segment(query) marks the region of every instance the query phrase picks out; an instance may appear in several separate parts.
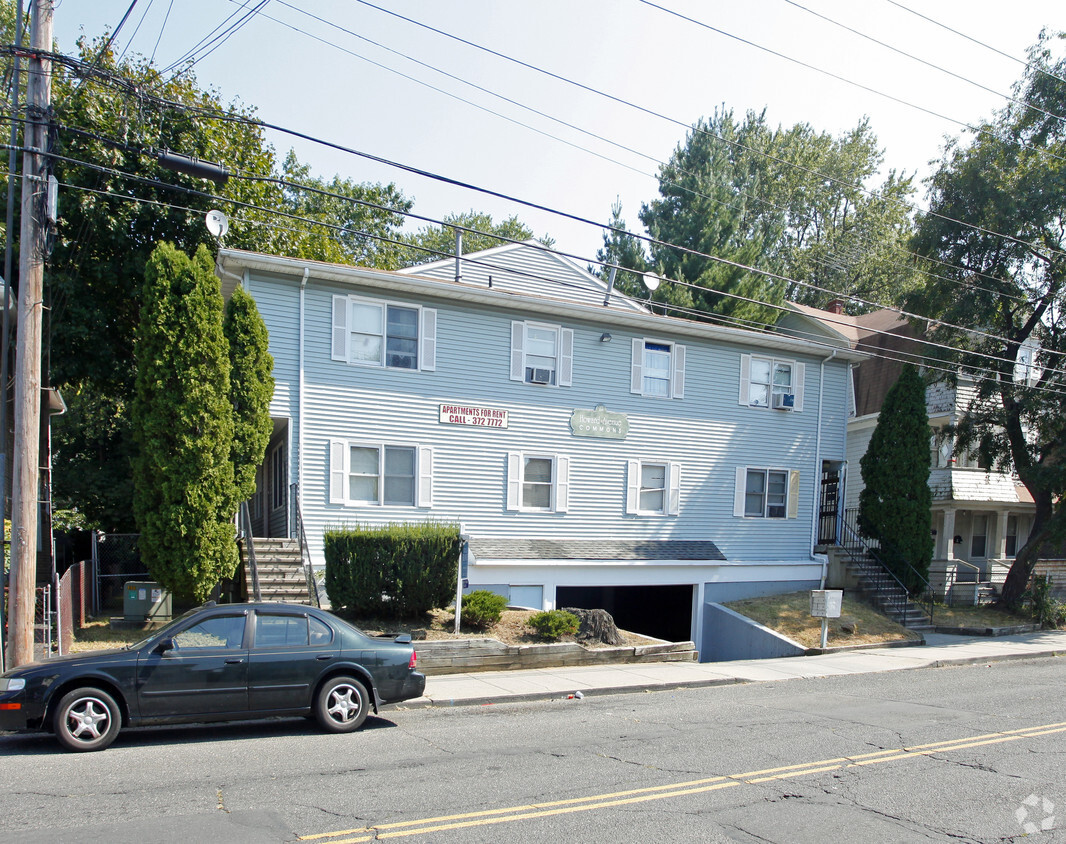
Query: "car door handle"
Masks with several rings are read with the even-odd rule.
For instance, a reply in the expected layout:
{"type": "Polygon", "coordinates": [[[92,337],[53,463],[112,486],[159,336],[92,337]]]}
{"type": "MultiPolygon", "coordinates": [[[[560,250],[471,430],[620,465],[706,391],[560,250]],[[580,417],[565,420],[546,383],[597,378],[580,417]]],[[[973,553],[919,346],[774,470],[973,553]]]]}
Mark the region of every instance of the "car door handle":
{"type": "Polygon", "coordinates": [[[225,660],[225,664],[242,664],[245,660],[242,658],[230,658],[225,660]]]}
{"type": "Polygon", "coordinates": [[[316,656],[316,660],[323,661],[328,660],[333,658],[333,654],[321,654],[316,656]]]}

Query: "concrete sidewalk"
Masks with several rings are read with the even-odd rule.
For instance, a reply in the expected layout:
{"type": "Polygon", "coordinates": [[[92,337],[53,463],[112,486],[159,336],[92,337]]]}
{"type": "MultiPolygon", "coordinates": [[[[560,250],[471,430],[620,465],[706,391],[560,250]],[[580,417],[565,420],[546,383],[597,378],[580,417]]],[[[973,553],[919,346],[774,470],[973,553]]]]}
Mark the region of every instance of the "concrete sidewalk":
{"type": "Polygon", "coordinates": [[[928,633],[924,646],[848,650],[813,656],[708,663],[674,662],[540,669],[429,676],[425,696],[400,705],[406,707],[477,705],[563,698],[580,691],[582,696],[817,677],[999,661],[1009,659],[1066,656],[1066,631],[1042,631],[999,637],[978,637],[928,633]]]}

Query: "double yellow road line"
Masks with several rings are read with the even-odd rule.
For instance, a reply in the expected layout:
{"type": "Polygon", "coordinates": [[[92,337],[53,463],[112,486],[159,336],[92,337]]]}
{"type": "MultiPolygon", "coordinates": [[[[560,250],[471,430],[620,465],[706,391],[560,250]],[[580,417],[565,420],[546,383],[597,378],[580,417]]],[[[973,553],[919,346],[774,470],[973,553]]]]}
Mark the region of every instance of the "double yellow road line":
{"type": "Polygon", "coordinates": [[[380,839],[407,837],[451,830],[527,820],[685,796],[730,788],[745,784],[755,784],[807,775],[927,756],[935,754],[1032,738],[1066,731],[1066,722],[960,738],[948,741],[892,749],[775,768],[714,777],[577,798],[508,807],[301,836],[301,841],[318,841],[327,844],[360,844],[380,839]]]}

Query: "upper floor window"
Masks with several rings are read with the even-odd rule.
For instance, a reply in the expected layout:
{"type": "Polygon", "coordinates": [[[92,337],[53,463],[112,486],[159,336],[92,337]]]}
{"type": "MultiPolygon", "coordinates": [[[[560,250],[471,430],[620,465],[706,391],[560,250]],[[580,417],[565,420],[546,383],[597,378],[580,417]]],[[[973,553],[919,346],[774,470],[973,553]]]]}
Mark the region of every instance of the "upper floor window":
{"type": "Polygon", "coordinates": [[[655,515],[676,515],[679,511],[680,483],[680,467],[678,463],[630,460],[627,465],[626,513],[630,514],[655,515]]]}
{"type": "Polygon", "coordinates": [[[741,360],[739,404],[755,407],[800,411],[802,407],[805,366],[799,362],[755,355],[743,354],[741,360]]]}
{"type": "Polygon", "coordinates": [[[358,365],[430,371],[435,369],[436,345],[436,310],[432,309],[339,295],[333,297],[332,338],[332,358],[358,365]]]}
{"type": "Polygon", "coordinates": [[[557,326],[531,322],[513,321],[511,329],[511,360],[510,379],[535,384],[567,386],[572,385],[573,353],[573,330],[557,326]]]}
{"type": "Polygon", "coordinates": [[[430,507],[432,498],[432,451],[429,447],[397,445],[371,444],[332,440],[330,444],[330,503],[341,503],[391,506],[430,507]]]}
{"type": "Polygon", "coordinates": [[[507,509],[552,512],[565,512],[568,506],[569,472],[569,460],[566,456],[511,452],[507,458],[507,509]]]}
{"type": "Polygon", "coordinates": [[[799,471],[761,468],[739,467],[736,471],[736,480],[734,510],[734,516],[753,518],[794,519],[798,516],[799,479],[799,471]]]}
{"type": "Polygon", "coordinates": [[[632,369],[631,392],[640,395],[667,398],[684,398],[685,362],[685,345],[648,339],[634,338],[632,342],[632,369]]]}

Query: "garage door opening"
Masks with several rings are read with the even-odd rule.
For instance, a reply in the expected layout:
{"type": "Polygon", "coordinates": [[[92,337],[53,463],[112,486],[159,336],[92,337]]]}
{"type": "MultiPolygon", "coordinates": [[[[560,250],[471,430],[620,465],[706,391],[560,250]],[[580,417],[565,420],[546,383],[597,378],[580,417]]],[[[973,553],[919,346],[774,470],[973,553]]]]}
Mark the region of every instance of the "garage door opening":
{"type": "Polygon", "coordinates": [[[556,591],[556,606],[560,608],[604,609],[611,614],[619,628],[668,641],[687,641],[691,639],[692,585],[672,585],[668,586],[582,587],[558,587],[556,591]]]}

